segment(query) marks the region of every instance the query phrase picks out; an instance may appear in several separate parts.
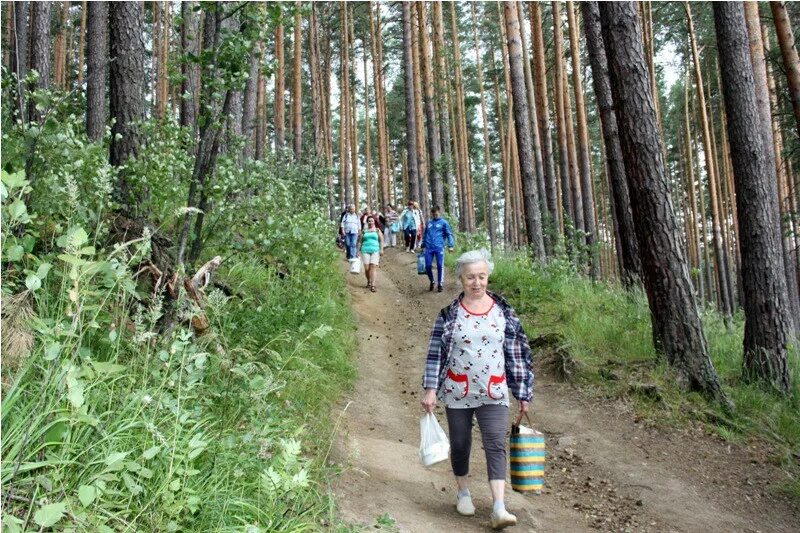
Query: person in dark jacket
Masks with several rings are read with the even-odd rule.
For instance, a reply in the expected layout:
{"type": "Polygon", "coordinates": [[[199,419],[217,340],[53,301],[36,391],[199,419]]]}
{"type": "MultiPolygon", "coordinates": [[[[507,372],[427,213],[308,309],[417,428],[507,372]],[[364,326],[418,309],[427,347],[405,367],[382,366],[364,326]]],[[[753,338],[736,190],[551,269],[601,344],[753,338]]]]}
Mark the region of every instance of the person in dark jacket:
{"type": "Polygon", "coordinates": [[[431,218],[426,226],[422,243],[422,249],[425,255],[426,272],[429,280],[429,291],[433,291],[434,287],[433,267],[433,261],[435,257],[437,268],[437,279],[438,291],[442,292],[443,288],[444,274],[444,249],[446,245],[452,253],[455,244],[452,230],[448,222],[441,217],[439,206],[434,206],[431,211],[431,218]]]}
{"type": "Polygon", "coordinates": [[[475,512],[468,486],[468,478],[473,418],[477,419],[487,463],[489,483],[494,502],[489,522],[495,530],[516,524],[516,517],[505,509],[504,496],[507,462],[506,439],[511,394],[517,399],[520,419],[528,410],[533,391],[532,353],[520,321],[511,305],[502,297],[487,290],[488,280],[494,266],[487,250],[477,250],[463,254],[457,261],[456,272],[464,291],[450,304],[439,312],[431,334],[423,380],[424,395],[421,403],[425,411],[432,413],[439,399],[445,403],[451,448],[451,464],[457,485],[456,511],[461,515],[472,516],[475,512]]]}

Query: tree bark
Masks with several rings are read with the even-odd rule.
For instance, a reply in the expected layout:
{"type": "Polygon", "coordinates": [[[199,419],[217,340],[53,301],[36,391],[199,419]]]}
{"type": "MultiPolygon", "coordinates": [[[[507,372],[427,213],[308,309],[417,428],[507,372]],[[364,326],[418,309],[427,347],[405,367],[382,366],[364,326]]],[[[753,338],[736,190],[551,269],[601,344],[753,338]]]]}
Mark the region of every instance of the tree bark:
{"type": "Polygon", "coordinates": [[[429,167],[426,149],[425,120],[423,109],[423,97],[420,41],[419,20],[418,13],[422,2],[413,2],[411,9],[412,31],[411,39],[412,43],[412,58],[414,70],[413,78],[414,82],[415,123],[417,128],[417,161],[418,165],[420,198],[418,199],[422,213],[428,214],[430,207],[430,196],[428,172],[429,167]]]}
{"type": "Polygon", "coordinates": [[[383,62],[378,51],[379,41],[382,37],[380,27],[380,3],[375,3],[376,11],[373,17],[372,2],[369,2],[370,36],[370,47],[373,69],[373,82],[375,94],[375,101],[377,129],[379,179],[378,194],[380,205],[385,208],[390,201],[388,151],[388,137],[386,129],[385,99],[383,85],[383,62]]]}
{"type": "Polygon", "coordinates": [[[598,3],[593,1],[581,3],[586,41],[592,72],[592,79],[601,122],[605,152],[614,207],[614,215],[619,231],[618,246],[620,250],[623,285],[629,290],[641,283],[641,266],[633,216],[622,154],[609,77],[607,60],[602,37],[598,3]]]}
{"type": "Polygon", "coordinates": [[[717,3],[713,7],[729,133],[734,176],[738,193],[737,209],[741,226],[742,277],[744,288],[745,333],[744,338],[744,374],[747,379],[759,379],[774,386],[785,394],[789,392],[789,377],[787,363],[787,350],[792,327],[789,310],[779,231],[780,227],[776,183],[775,179],[763,179],[771,174],[764,136],[763,119],[759,115],[753,72],[744,17],[744,6],[740,3],[717,3]]]}
{"type": "MultiPolygon", "coordinates": [[[[123,166],[130,158],[138,155],[140,140],[137,123],[145,119],[145,85],[144,61],[145,55],[143,5],[138,2],[113,2],[109,4],[110,54],[110,115],[114,122],[111,132],[110,163],[117,167],[123,166]]],[[[142,199],[132,189],[125,172],[120,172],[115,193],[116,198],[126,211],[140,204],[142,199]]]]}
{"type": "Polygon", "coordinates": [[[64,90],[66,86],[67,41],[67,29],[69,21],[69,1],[63,1],[61,7],[57,32],[54,45],[54,52],[53,71],[54,85],[59,89],[64,90]]]}
{"type": "Polygon", "coordinates": [[[709,185],[709,194],[711,201],[712,235],[717,275],[721,289],[719,295],[720,309],[727,322],[732,312],[732,308],[727,289],[727,265],[726,256],[723,250],[720,226],[720,208],[717,194],[718,186],[718,177],[717,168],[713,155],[713,144],[711,136],[711,130],[708,118],[702,74],[690,5],[687,1],[685,4],[695,75],[703,135],[703,152],[706,164],[709,185]]]}
{"type": "Polygon", "coordinates": [[[462,211],[465,225],[464,229],[469,232],[475,232],[475,220],[474,197],[472,190],[471,168],[469,156],[467,123],[466,116],[460,45],[459,32],[457,18],[456,4],[451,2],[451,28],[453,52],[453,62],[454,80],[456,88],[457,126],[459,130],[460,154],[459,158],[461,166],[461,180],[463,188],[462,199],[462,211]]]}
{"type": "Polygon", "coordinates": [[[792,25],[784,2],[774,1],[769,3],[773,15],[778,42],[781,52],[788,82],[789,92],[797,128],[800,135],[800,61],[796,47],[792,25]]]}
{"type": "Polygon", "coordinates": [[[16,1],[11,3],[12,9],[12,37],[10,65],[12,72],[16,74],[15,92],[16,96],[16,116],[24,121],[27,117],[25,102],[25,93],[24,80],[27,74],[29,55],[29,33],[30,1],[16,1]]]}
{"type": "Polygon", "coordinates": [[[85,48],[85,44],[88,14],[88,5],[87,0],[82,0],[81,7],[81,19],[79,40],[78,49],[78,59],[77,78],[79,87],[82,87],[84,79],[85,48]]]}
{"type": "Polygon", "coordinates": [[[350,121],[349,117],[350,107],[349,89],[350,85],[349,66],[349,38],[346,3],[342,2],[340,8],[340,57],[341,61],[340,66],[340,96],[339,100],[340,118],[340,186],[344,205],[357,204],[357,197],[354,202],[352,185],[350,179],[350,121]]]}
{"type": "Polygon", "coordinates": [[[181,49],[185,57],[181,64],[182,76],[180,107],[180,125],[191,130],[193,140],[197,134],[197,119],[199,104],[200,72],[200,66],[188,58],[188,56],[198,57],[200,50],[199,32],[200,24],[200,18],[199,13],[195,12],[196,1],[186,1],[181,3],[182,30],[181,37],[181,49]]]}
{"type": "MultiPolygon", "coordinates": [[[[564,226],[574,228],[575,216],[570,185],[569,158],[569,151],[567,145],[567,137],[563,95],[565,91],[561,65],[563,58],[563,35],[561,31],[561,19],[559,2],[552,2],[554,35],[554,92],[553,96],[555,101],[557,134],[559,153],[559,159],[561,194],[564,226]]],[[[568,249],[572,244],[573,232],[565,231],[568,249]]]]}
{"type": "Polygon", "coordinates": [[[708,349],[692,291],[691,283],[675,220],[665,175],[661,144],[647,67],[643,50],[640,26],[633,2],[602,2],[600,6],[602,32],[607,55],[612,92],[616,108],[621,143],[636,224],[636,230],[642,262],[644,281],[652,316],[654,335],[658,347],[675,371],[679,385],[700,392],[730,406],[708,355],[708,349]]]}
{"type": "MultiPolygon", "coordinates": [[[[776,141],[773,134],[773,118],[770,106],[771,102],[761,25],[757,2],[744,2],[745,19],[749,40],[750,54],[753,67],[757,104],[769,175],[777,183],[778,204],[780,215],[784,266],[789,304],[793,321],[793,332],[800,332],[800,295],[797,276],[798,266],[793,252],[794,244],[792,240],[792,211],[790,207],[786,174],[779,160],[775,149],[776,141]],[[785,220],[787,227],[782,228],[785,220]]],[[[778,128],[778,135],[782,134],[778,128]]]]}
{"type": "Polygon", "coordinates": [[[522,48],[518,12],[514,2],[506,1],[504,5],[504,11],[509,53],[509,65],[511,80],[511,87],[513,95],[514,121],[517,139],[519,163],[523,186],[523,196],[525,216],[525,225],[534,258],[540,261],[545,261],[545,252],[542,232],[540,207],[534,170],[534,157],[532,149],[532,138],[530,130],[531,121],[528,112],[528,102],[522,58],[522,48]]]}
{"type": "Polygon", "coordinates": [[[418,160],[417,155],[417,133],[414,92],[412,41],[411,35],[412,31],[411,6],[408,2],[403,2],[402,7],[403,41],[404,77],[405,85],[405,104],[407,161],[410,200],[418,201],[420,197],[418,160]]]}
{"type": "Polygon", "coordinates": [[[488,126],[488,120],[486,108],[486,102],[484,90],[484,84],[483,69],[478,36],[476,11],[474,2],[469,7],[471,7],[473,27],[473,33],[481,108],[482,125],[484,149],[484,160],[486,171],[486,184],[487,200],[486,205],[487,227],[491,249],[494,250],[496,245],[494,202],[494,188],[492,170],[492,162],[491,149],[488,126]]]}
{"type": "Polygon", "coordinates": [[[294,20],[293,79],[292,104],[293,142],[293,148],[295,161],[300,161],[302,153],[302,71],[301,67],[302,47],[301,29],[302,23],[301,11],[300,10],[301,4],[299,0],[296,3],[296,12],[294,20]]]}
{"type": "Polygon", "coordinates": [[[436,92],[439,111],[442,161],[440,167],[443,183],[445,200],[443,206],[446,212],[455,215],[455,193],[454,189],[452,147],[450,132],[450,100],[447,84],[448,74],[444,52],[444,29],[442,5],[441,1],[435,0],[433,4],[433,29],[434,37],[433,42],[436,72],[435,81],[436,92]]]}
{"type": "Polygon", "coordinates": [[[583,213],[584,229],[586,233],[586,243],[589,249],[590,276],[596,280],[599,276],[594,247],[596,235],[596,225],[594,213],[594,196],[589,154],[589,139],[588,128],[581,76],[578,25],[576,21],[573,1],[568,1],[567,6],[573,83],[578,131],[577,141],[578,163],[583,213]]]}
{"type": "Polygon", "coordinates": [[[285,67],[284,56],[284,29],[282,21],[279,21],[274,32],[275,38],[275,60],[276,64],[275,79],[274,127],[275,137],[275,145],[276,159],[282,160],[282,154],[285,144],[285,67]]]}
{"type": "Polygon", "coordinates": [[[440,139],[438,131],[434,94],[433,71],[430,57],[431,49],[427,26],[427,13],[424,2],[418,4],[419,26],[422,70],[424,83],[424,92],[429,161],[429,172],[432,194],[433,205],[441,209],[444,205],[444,188],[440,169],[442,162],[440,139]]]}
{"type": "Polygon", "coordinates": [[[255,153],[254,136],[256,129],[259,72],[262,59],[260,43],[256,43],[250,53],[248,75],[243,95],[242,110],[241,133],[245,141],[243,152],[244,158],[253,158],[255,153]]]}
{"type": "Polygon", "coordinates": [[[88,14],[87,48],[86,127],[88,137],[94,141],[98,141],[103,138],[107,121],[106,86],[108,68],[108,1],[87,2],[88,14]]]}
{"type": "Polygon", "coordinates": [[[550,221],[543,219],[545,227],[551,226],[548,232],[557,238],[560,233],[560,211],[558,203],[558,191],[551,134],[546,72],[545,49],[542,26],[541,5],[538,1],[529,2],[529,9],[534,61],[534,76],[538,126],[542,143],[542,154],[547,206],[550,221]]]}
{"type": "MultiPolygon", "coordinates": [[[[29,49],[30,57],[29,68],[38,72],[38,79],[31,89],[48,89],[50,85],[51,70],[50,55],[50,29],[51,21],[50,10],[51,4],[47,2],[33,2],[30,9],[30,38],[29,49]]],[[[42,112],[36,108],[34,100],[29,100],[28,105],[28,122],[39,122],[42,118],[42,112]]]]}
{"type": "Polygon", "coordinates": [[[544,170],[540,134],[538,126],[538,116],[536,104],[536,89],[533,81],[531,65],[527,45],[522,27],[525,19],[522,2],[517,2],[516,6],[520,31],[520,39],[523,57],[523,63],[530,124],[529,129],[531,135],[532,149],[534,160],[534,170],[536,181],[537,196],[539,204],[542,232],[546,256],[552,255],[554,245],[545,228],[544,220],[548,213],[547,209],[544,170]]]}

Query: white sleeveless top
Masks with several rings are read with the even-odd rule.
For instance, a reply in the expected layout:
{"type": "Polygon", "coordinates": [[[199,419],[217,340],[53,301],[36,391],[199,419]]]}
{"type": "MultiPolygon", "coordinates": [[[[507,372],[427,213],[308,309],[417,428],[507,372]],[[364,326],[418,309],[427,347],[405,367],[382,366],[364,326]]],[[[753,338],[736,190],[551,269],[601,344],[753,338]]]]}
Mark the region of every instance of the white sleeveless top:
{"type": "Polygon", "coordinates": [[[505,374],[504,344],[506,320],[499,306],[495,303],[485,314],[473,314],[462,303],[459,307],[453,337],[451,354],[445,380],[439,392],[439,398],[450,408],[473,408],[485,405],[509,405],[509,395],[505,374]]]}

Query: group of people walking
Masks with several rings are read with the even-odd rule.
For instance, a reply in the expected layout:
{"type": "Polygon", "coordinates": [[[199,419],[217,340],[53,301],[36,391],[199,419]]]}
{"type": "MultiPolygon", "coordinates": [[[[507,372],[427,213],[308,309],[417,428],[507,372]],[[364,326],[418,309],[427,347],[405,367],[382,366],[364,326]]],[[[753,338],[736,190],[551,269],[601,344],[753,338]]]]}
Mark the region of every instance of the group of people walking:
{"type": "MultiPolygon", "coordinates": [[[[468,485],[473,419],[478,422],[487,465],[488,480],[493,502],[489,518],[492,529],[502,529],[516,524],[518,518],[505,509],[504,495],[508,458],[506,438],[512,396],[517,399],[518,413],[515,417],[517,423],[527,414],[533,391],[532,352],[520,321],[511,305],[502,297],[486,289],[494,266],[488,251],[482,249],[464,253],[457,260],[456,275],[463,289],[459,296],[437,314],[432,330],[424,368],[421,405],[425,411],[432,413],[440,400],[444,403],[451,448],[450,461],[457,489],[455,508],[460,515],[473,516],[476,511],[468,485]]],[[[383,214],[365,208],[360,217],[352,203],[341,216],[340,235],[345,239],[347,260],[363,260],[368,288],[375,293],[375,274],[385,247],[397,246],[397,234],[402,231],[405,251],[423,253],[430,290],[443,291],[445,247],[452,252],[455,244],[453,231],[437,206],[433,207],[426,223],[417,203],[411,200],[400,215],[390,203],[383,214]],[[437,268],[437,277],[432,276],[434,260],[437,268]]]]}
{"type": "Polygon", "coordinates": [[[362,260],[369,290],[376,293],[375,275],[385,248],[397,246],[397,234],[402,232],[406,252],[415,253],[424,253],[425,262],[430,292],[437,288],[439,292],[443,292],[444,274],[444,252],[446,247],[452,251],[455,245],[454,235],[448,222],[441,217],[441,209],[437,206],[433,207],[427,224],[417,202],[409,201],[407,206],[399,215],[392,204],[387,204],[384,214],[365,207],[359,216],[355,204],[350,204],[340,217],[339,238],[345,250],[347,261],[362,260]],[[437,269],[435,280],[433,273],[433,264],[435,260],[437,269]]]}

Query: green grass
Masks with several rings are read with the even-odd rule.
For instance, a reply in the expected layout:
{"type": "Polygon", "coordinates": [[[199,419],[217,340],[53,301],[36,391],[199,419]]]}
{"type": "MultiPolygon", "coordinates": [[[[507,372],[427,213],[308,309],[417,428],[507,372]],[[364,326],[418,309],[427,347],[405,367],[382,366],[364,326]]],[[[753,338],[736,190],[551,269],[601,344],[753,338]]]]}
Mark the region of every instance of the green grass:
{"type": "Polygon", "coordinates": [[[586,388],[608,398],[629,398],[639,415],[658,423],[681,424],[691,419],[708,420],[710,429],[726,440],[735,441],[757,438],[770,443],[779,462],[794,472],[792,454],[800,453],[800,365],[796,347],[792,348],[789,364],[792,382],[792,391],[786,398],[758,384],[746,383],[741,378],[742,358],[743,316],[736,316],[730,329],[726,328],[721,318],[714,310],[706,309],[702,317],[711,357],[726,392],[736,405],[733,413],[726,413],[716,405],[708,403],[697,394],[679,390],[667,365],[657,357],[652,344],[650,314],[645,296],[640,292],[629,294],[617,287],[596,283],[574,274],[569,266],[559,262],[544,268],[532,268],[530,262],[518,256],[496,257],[490,288],[508,297],[523,318],[529,338],[553,332],[563,336],[579,367],[577,382],[586,388]],[[636,393],[630,386],[639,382],[657,385],[661,397],[657,400],[636,393]]]}

